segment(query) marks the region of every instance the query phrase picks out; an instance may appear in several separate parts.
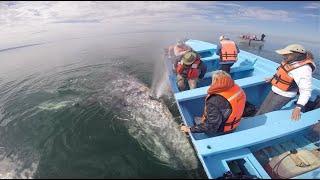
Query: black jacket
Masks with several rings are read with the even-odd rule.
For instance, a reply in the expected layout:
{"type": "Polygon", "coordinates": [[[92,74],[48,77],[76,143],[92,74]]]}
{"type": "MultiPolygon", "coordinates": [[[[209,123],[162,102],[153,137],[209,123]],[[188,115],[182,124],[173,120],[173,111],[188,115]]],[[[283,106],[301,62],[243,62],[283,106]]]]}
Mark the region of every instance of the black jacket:
{"type": "Polygon", "coordinates": [[[232,111],[232,109],[230,103],[223,96],[217,95],[213,95],[206,101],[207,111],[206,115],[207,114],[205,123],[197,125],[194,126],[190,129],[192,133],[199,133],[203,132],[208,134],[220,132],[223,132],[224,125],[226,121],[230,115],[232,111]]]}

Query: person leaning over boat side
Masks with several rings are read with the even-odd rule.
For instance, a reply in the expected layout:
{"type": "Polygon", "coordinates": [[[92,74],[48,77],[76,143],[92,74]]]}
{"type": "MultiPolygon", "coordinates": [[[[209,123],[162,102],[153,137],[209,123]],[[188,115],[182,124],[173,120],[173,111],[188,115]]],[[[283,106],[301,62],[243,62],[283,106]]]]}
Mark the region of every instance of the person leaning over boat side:
{"type": "Polygon", "coordinates": [[[169,46],[168,51],[168,56],[169,58],[173,58],[174,62],[173,61],[174,67],[176,67],[177,63],[180,61],[182,56],[186,53],[192,51],[192,48],[188,45],[186,44],[184,40],[178,40],[176,44],[171,46],[169,46]]]}
{"type": "Polygon", "coordinates": [[[220,70],[227,71],[225,72],[230,73],[230,69],[231,67],[237,60],[238,53],[240,52],[238,47],[235,42],[230,40],[230,39],[223,35],[219,37],[220,43],[217,47],[216,54],[219,55],[220,55],[220,70]]]}
{"type": "Polygon", "coordinates": [[[313,60],[313,56],[311,52],[307,52],[304,47],[298,44],[291,44],[284,48],[285,49],[276,50],[277,53],[283,56],[284,60],[280,63],[282,64],[277,68],[276,74],[271,78],[266,79],[267,82],[271,82],[272,86],[272,90],[265,99],[256,115],[267,113],[272,111],[279,110],[292,99],[297,95],[297,91],[300,94],[297,102],[296,106],[293,111],[291,117],[292,120],[300,120],[301,110],[306,104],[311,96],[312,88],[312,72],[315,70],[316,66],[313,60]]]}
{"type": "Polygon", "coordinates": [[[185,90],[186,86],[185,80],[186,81],[187,79],[190,89],[193,89],[197,87],[197,80],[203,78],[203,77],[206,71],[206,67],[202,61],[201,62],[200,56],[194,51],[189,51],[182,56],[181,61],[177,63],[176,69],[177,77],[177,81],[180,92],[181,91],[185,90]]]}
{"type": "Polygon", "coordinates": [[[240,86],[236,84],[229,74],[221,70],[213,72],[212,83],[207,92],[208,94],[205,100],[205,105],[203,114],[201,119],[201,123],[197,125],[191,127],[185,126],[181,126],[181,131],[185,132],[200,133],[204,132],[208,134],[223,133],[227,133],[231,132],[238,127],[244,111],[246,101],[246,97],[245,93],[240,86]]]}

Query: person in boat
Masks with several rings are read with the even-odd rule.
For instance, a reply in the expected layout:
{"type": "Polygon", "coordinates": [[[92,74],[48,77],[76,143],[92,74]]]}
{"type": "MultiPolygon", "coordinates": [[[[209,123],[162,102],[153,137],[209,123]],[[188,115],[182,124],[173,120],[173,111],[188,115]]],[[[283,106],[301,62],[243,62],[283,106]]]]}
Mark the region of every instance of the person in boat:
{"type": "MultiPolygon", "coordinates": [[[[213,73],[212,78],[212,82],[207,92],[208,94],[205,100],[205,104],[204,111],[199,123],[196,122],[194,126],[190,127],[186,126],[185,125],[181,126],[181,131],[188,133],[190,132],[195,133],[201,133],[203,132],[209,134],[220,134],[229,133],[236,129],[240,123],[244,110],[246,102],[246,97],[245,93],[240,86],[236,84],[229,74],[222,70],[218,70],[213,73]]],[[[195,121],[199,120],[195,117],[195,121]]]]}
{"type": "Polygon", "coordinates": [[[265,35],[266,34],[262,34],[261,37],[261,39],[259,40],[264,41],[265,35]]]}
{"type": "Polygon", "coordinates": [[[272,89],[262,104],[259,110],[256,115],[267,113],[273,111],[279,110],[290,101],[297,96],[297,92],[299,92],[299,97],[295,107],[293,110],[291,117],[292,120],[299,120],[301,115],[301,109],[306,105],[308,101],[311,96],[312,88],[312,74],[316,67],[314,62],[312,53],[306,50],[302,45],[296,44],[291,44],[284,48],[285,49],[276,50],[277,53],[283,56],[284,60],[280,63],[282,64],[277,68],[276,74],[271,78],[267,78],[266,81],[272,84],[272,89]]]}
{"type": "Polygon", "coordinates": [[[175,67],[176,69],[177,64],[181,59],[182,56],[186,53],[192,51],[192,48],[184,42],[186,41],[184,40],[178,40],[176,44],[171,46],[169,46],[168,51],[168,58],[173,58],[174,69],[175,67]]]}
{"type": "Polygon", "coordinates": [[[223,35],[219,37],[220,43],[217,48],[216,53],[216,54],[220,56],[220,70],[227,71],[225,72],[230,73],[231,66],[236,62],[238,57],[239,49],[235,42],[226,37],[226,36],[223,35]]]}
{"type": "Polygon", "coordinates": [[[253,35],[253,40],[257,40],[257,36],[255,35],[253,35]]]}
{"type": "Polygon", "coordinates": [[[198,80],[203,78],[205,73],[206,73],[206,68],[205,64],[201,61],[200,56],[197,52],[196,52],[192,50],[182,55],[182,56],[181,60],[177,63],[176,67],[177,79],[177,83],[180,91],[182,91],[186,89],[186,80],[191,90],[197,87],[197,82],[198,80]]]}
{"type": "Polygon", "coordinates": [[[168,52],[169,58],[173,56],[175,57],[179,57],[181,58],[183,54],[192,50],[192,48],[186,44],[184,40],[178,40],[176,44],[171,46],[169,46],[169,54],[168,52]]]}

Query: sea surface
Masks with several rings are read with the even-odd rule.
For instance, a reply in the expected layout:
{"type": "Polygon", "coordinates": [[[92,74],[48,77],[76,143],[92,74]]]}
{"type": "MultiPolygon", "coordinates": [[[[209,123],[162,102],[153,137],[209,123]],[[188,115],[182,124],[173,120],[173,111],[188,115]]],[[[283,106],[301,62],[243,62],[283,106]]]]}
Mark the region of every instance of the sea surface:
{"type": "MultiPolygon", "coordinates": [[[[112,97],[109,104],[94,103],[84,107],[76,106],[98,90],[106,87],[114,71],[135,77],[148,87],[157,87],[159,82],[154,81],[163,71],[162,67],[158,65],[163,59],[163,49],[181,38],[197,39],[213,43],[217,43],[220,34],[209,30],[193,31],[160,31],[154,30],[124,31],[117,33],[78,34],[68,37],[48,39],[38,37],[48,32],[44,31],[28,34],[35,40],[10,43],[2,43],[0,50],[0,178],[206,178],[201,165],[195,170],[177,170],[163,163],[133,138],[122,124],[120,119],[121,113],[113,107],[112,97]]],[[[279,39],[267,36],[264,46],[260,47],[239,44],[239,48],[277,62],[281,62],[281,57],[273,51],[296,41],[285,39],[279,39]]],[[[312,42],[298,41],[314,53],[318,67],[319,65],[319,47],[312,42]]],[[[179,114],[173,100],[169,98],[167,105],[179,124],[179,114]]],[[[230,34],[231,38],[236,40],[239,34],[230,34]]],[[[313,75],[319,79],[319,69],[313,75]]],[[[111,96],[107,92],[104,96],[111,96]]]]}

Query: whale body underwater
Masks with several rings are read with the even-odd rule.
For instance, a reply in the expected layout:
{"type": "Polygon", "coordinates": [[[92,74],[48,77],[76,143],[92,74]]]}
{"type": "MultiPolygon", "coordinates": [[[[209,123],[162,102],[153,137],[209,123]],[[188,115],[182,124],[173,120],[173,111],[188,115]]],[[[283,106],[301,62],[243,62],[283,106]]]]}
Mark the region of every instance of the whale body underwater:
{"type": "Polygon", "coordinates": [[[151,89],[134,77],[123,73],[115,72],[111,76],[105,83],[105,87],[100,89],[80,103],[77,103],[77,106],[86,107],[98,102],[102,106],[110,108],[112,106],[119,110],[120,115],[117,119],[127,128],[129,134],[141,145],[155,157],[160,160],[162,164],[178,170],[190,170],[197,169],[199,163],[193,148],[186,135],[180,131],[179,124],[178,124],[166,105],[161,101],[153,97],[151,89]]]}

